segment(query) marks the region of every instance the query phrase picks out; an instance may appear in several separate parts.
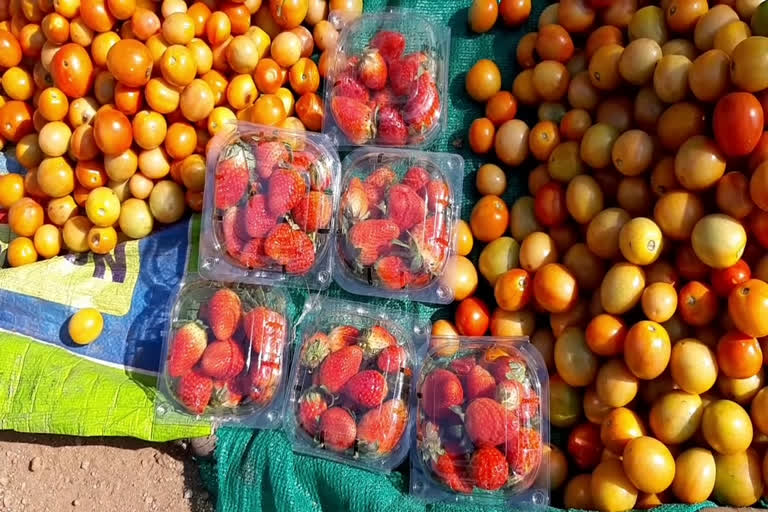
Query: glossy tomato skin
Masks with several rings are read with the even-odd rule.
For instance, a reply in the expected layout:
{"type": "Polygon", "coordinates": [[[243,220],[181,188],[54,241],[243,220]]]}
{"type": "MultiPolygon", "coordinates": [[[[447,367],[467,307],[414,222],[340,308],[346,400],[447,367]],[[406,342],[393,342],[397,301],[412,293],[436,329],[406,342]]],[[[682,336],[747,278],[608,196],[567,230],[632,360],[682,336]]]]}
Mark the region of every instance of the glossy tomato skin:
{"type": "Polygon", "coordinates": [[[727,297],[735,287],[745,282],[751,278],[751,271],[749,265],[742,259],[732,266],[722,269],[713,269],[711,276],[711,283],[713,288],[718,295],[722,297],[727,297]]]}
{"type": "Polygon", "coordinates": [[[80,45],[73,43],[69,43],[62,46],[55,55],[51,63],[51,73],[55,86],[71,98],[79,98],[85,96],[91,88],[94,80],[94,70],[91,58],[86,50],[80,45]]]}
{"type": "Polygon", "coordinates": [[[563,186],[555,181],[552,181],[540,187],[535,198],[534,209],[536,218],[544,225],[549,227],[561,225],[567,220],[568,214],[566,203],[566,195],[563,186]]]}
{"type": "Polygon", "coordinates": [[[725,154],[732,157],[748,155],[755,149],[762,135],[764,126],[764,114],[760,102],[753,94],[746,92],[735,92],[723,96],[718,102],[714,110],[713,123],[715,138],[719,146],[725,154]]]}
{"type": "Polygon", "coordinates": [[[757,339],[735,330],[726,333],[718,342],[717,347],[717,361],[721,372],[730,378],[737,379],[744,379],[749,378],[757,374],[760,370],[763,364],[763,356],[761,346],[757,339]]]}
{"type": "Polygon", "coordinates": [[[469,297],[460,302],[456,310],[455,319],[455,324],[459,333],[465,336],[482,336],[487,332],[490,321],[490,311],[487,305],[482,300],[475,297],[469,297]]]}
{"type": "Polygon", "coordinates": [[[737,328],[744,333],[757,338],[768,336],[768,283],[757,279],[751,279],[734,288],[728,298],[728,310],[730,317],[737,328]]]}
{"type": "Polygon", "coordinates": [[[583,470],[591,470],[599,464],[603,449],[603,444],[600,437],[601,426],[590,422],[587,422],[574,427],[569,436],[568,441],[567,450],[578,467],[583,470]]]}

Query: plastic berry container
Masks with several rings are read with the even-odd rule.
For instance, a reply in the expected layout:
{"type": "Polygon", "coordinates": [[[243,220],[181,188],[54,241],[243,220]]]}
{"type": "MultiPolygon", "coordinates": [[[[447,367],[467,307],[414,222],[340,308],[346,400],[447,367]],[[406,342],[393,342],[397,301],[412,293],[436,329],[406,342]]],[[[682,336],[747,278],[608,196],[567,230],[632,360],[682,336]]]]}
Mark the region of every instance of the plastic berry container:
{"type": "Polygon", "coordinates": [[[341,30],[325,90],[325,112],[323,130],[341,147],[368,145],[421,148],[430,145],[439,137],[447,121],[448,96],[447,92],[450,39],[450,29],[432,23],[417,12],[401,10],[391,10],[387,12],[368,13],[346,23],[341,30]]]}
{"type": "Polygon", "coordinates": [[[338,214],[334,261],[334,278],[340,286],[351,293],[445,304],[453,301],[452,289],[441,281],[448,261],[456,252],[456,228],[460,211],[464,160],[458,155],[391,148],[370,148],[359,148],[347,156],[343,163],[342,193],[338,214]]]}
{"type": "Polygon", "coordinates": [[[328,138],[320,134],[292,131],[238,121],[232,129],[216,135],[209,145],[199,256],[199,272],[205,279],[256,284],[276,284],[317,290],[327,288],[331,281],[329,248],[335,223],[334,213],[338,200],[338,185],[340,165],[337,153],[328,138]]]}
{"type": "Polygon", "coordinates": [[[388,473],[404,460],[410,447],[410,390],[415,360],[414,342],[429,329],[416,325],[401,316],[375,309],[365,304],[324,298],[305,310],[304,316],[297,326],[289,390],[285,400],[284,428],[291,441],[294,451],[328,459],[380,473],[388,473]]]}
{"type": "Polygon", "coordinates": [[[548,476],[545,471],[540,472],[544,444],[549,442],[548,405],[548,377],[544,361],[527,339],[483,337],[433,337],[420,369],[415,387],[415,413],[416,430],[411,457],[411,493],[430,502],[461,500],[502,503],[528,508],[547,505],[549,501],[548,476]]]}
{"type": "Polygon", "coordinates": [[[286,311],[287,301],[281,290],[275,288],[240,284],[234,285],[202,280],[192,276],[182,286],[171,307],[169,326],[165,342],[159,383],[162,403],[157,408],[159,413],[174,411],[221,423],[230,423],[259,428],[278,428],[281,419],[283,387],[288,373],[287,353],[290,330],[286,311]]]}

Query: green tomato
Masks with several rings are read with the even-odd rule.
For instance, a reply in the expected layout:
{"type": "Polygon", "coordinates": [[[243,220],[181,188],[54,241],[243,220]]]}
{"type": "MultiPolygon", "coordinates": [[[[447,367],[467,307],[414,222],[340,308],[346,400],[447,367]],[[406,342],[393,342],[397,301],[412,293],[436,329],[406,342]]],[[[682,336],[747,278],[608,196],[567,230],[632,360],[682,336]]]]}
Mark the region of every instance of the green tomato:
{"type": "Polygon", "coordinates": [[[555,375],[550,380],[550,422],[554,427],[567,428],[573,426],[578,422],[581,416],[582,406],[582,399],[580,391],[576,388],[570,386],[559,376],[555,375]]]}
{"type": "Polygon", "coordinates": [[[510,237],[500,237],[487,245],[480,254],[478,265],[480,272],[493,287],[498,277],[512,268],[517,268],[519,264],[519,245],[517,241],[510,237]]]}

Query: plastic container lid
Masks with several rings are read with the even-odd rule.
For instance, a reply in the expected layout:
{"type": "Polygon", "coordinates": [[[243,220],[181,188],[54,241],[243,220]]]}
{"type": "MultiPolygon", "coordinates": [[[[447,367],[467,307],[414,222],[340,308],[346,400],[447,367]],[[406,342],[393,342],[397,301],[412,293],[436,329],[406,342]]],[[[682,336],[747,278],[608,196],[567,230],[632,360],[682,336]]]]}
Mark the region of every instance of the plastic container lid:
{"type": "Polygon", "coordinates": [[[450,303],[454,298],[450,287],[441,282],[448,261],[456,252],[456,229],[460,208],[464,160],[457,155],[390,148],[371,148],[355,150],[344,159],[343,193],[339,206],[334,260],[334,277],[340,286],[351,293],[436,303],[450,303]]]}
{"type": "Polygon", "coordinates": [[[362,304],[324,298],[306,310],[305,315],[297,327],[295,352],[292,367],[289,394],[286,401],[284,426],[295,451],[329,459],[376,472],[389,472],[404,460],[410,445],[410,387],[415,359],[413,340],[428,331],[425,327],[406,328],[410,321],[362,304]]]}
{"type": "Polygon", "coordinates": [[[238,121],[233,130],[216,136],[211,143],[207,159],[207,171],[199,255],[200,274],[207,279],[258,284],[278,284],[301,288],[326,289],[331,282],[329,248],[335,221],[333,213],[338,202],[338,182],[340,171],[338,156],[329,139],[321,134],[292,131],[238,121]]]}
{"type": "Polygon", "coordinates": [[[345,24],[340,33],[333,62],[325,88],[325,110],[323,132],[329,134],[340,147],[374,144],[381,146],[406,147],[425,147],[435,141],[443,130],[447,120],[448,97],[447,93],[450,29],[432,24],[419,13],[402,10],[392,10],[387,12],[365,14],[345,24]]]}
{"type": "Polygon", "coordinates": [[[420,369],[416,389],[416,433],[411,458],[411,493],[429,501],[466,499],[524,505],[544,506],[549,502],[548,474],[539,475],[544,445],[549,440],[548,407],[548,378],[545,364],[536,350],[526,339],[487,337],[433,337],[428,351],[420,369]]]}
{"type": "Polygon", "coordinates": [[[282,396],[281,389],[287,375],[286,353],[290,327],[286,317],[286,298],[280,290],[263,286],[231,285],[197,279],[193,276],[180,290],[174,301],[170,316],[170,323],[164,346],[164,355],[159,382],[163,403],[158,405],[158,412],[168,412],[168,404],[173,410],[222,423],[237,423],[260,428],[277,428],[281,419],[282,402],[277,398],[282,396]]]}

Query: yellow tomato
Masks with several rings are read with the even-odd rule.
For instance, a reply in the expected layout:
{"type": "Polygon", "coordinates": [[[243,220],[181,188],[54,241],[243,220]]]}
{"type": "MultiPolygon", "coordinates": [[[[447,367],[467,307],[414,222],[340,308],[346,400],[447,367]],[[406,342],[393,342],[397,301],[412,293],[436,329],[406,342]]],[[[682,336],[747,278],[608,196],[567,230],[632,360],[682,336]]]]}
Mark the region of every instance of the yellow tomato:
{"type": "Polygon", "coordinates": [[[120,203],[119,199],[111,189],[106,187],[98,187],[89,193],[86,203],[86,213],[91,222],[96,226],[105,227],[113,225],[118,220],[120,212],[120,203]]]}
{"type": "Polygon", "coordinates": [[[75,313],[70,319],[68,325],[68,332],[73,342],[79,345],[85,345],[90,343],[97,339],[102,332],[104,323],[103,318],[98,310],[91,308],[85,308],[75,313]]]}
{"type": "Polygon", "coordinates": [[[475,292],[478,282],[478,277],[477,272],[472,262],[464,256],[454,256],[448,262],[445,268],[445,273],[443,278],[443,282],[453,294],[454,300],[458,301],[470,296],[475,292]]]}

